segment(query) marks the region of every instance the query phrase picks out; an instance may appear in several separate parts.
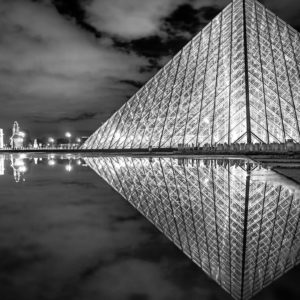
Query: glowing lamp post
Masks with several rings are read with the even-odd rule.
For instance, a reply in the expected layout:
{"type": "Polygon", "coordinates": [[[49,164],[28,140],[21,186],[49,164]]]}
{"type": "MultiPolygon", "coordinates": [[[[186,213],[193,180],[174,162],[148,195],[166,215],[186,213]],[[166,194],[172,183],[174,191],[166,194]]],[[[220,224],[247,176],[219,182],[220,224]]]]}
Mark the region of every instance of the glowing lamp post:
{"type": "Polygon", "coordinates": [[[50,144],[53,149],[54,143],[55,141],[53,137],[49,137],[48,141],[50,144]]]}
{"type": "Polygon", "coordinates": [[[78,145],[77,146],[78,149],[80,146],[81,140],[82,139],[78,137],[77,139],[76,137],[76,141],[78,145]]]}
{"type": "Polygon", "coordinates": [[[68,140],[68,148],[70,148],[71,140],[72,135],[71,134],[70,132],[66,132],[65,135],[65,136],[68,140]]]}

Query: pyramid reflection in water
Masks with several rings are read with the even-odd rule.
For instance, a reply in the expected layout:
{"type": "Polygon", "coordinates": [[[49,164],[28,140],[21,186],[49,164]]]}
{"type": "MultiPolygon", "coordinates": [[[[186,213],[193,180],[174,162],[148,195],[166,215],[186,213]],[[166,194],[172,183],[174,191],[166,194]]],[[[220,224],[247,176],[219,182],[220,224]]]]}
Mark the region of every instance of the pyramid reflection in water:
{"type": "Polygon", "coordinates": [[[288,180],[247,160],[180,160],[169,158],[96,157],[98,158],[86,158],[86,163],[147,218],[205,272],[236,299],[249,299],[263,288],[297,264],[300,259],[300,231],[299,226],[300,198],[299,187],[288,180]]]}

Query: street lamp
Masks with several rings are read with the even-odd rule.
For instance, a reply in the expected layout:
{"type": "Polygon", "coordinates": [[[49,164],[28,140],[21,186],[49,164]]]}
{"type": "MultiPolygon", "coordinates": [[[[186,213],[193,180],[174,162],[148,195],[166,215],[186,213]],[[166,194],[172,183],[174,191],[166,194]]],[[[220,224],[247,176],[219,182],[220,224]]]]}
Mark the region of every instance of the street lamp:
{"type": "Polygon", "coordinates": [[[76,138],[77,146],[77,148],[79,148],[81,143],[81,138],[77,137],[79,138],[76,138]]]}
{"type": "Polygon", "coordinates": [[[53,137],[49,137],[48,140],[52,148],[53,148],[53,146],[55,141],[53,137]]]}
{"type": "Polygon", "coordinates": [[[66,132],[65,135],[66,138],[68,138],[68,142],[69,142],[68,148],[70,148],[71,140],[72,135],[71,134],[70,132],[66,132]]]}

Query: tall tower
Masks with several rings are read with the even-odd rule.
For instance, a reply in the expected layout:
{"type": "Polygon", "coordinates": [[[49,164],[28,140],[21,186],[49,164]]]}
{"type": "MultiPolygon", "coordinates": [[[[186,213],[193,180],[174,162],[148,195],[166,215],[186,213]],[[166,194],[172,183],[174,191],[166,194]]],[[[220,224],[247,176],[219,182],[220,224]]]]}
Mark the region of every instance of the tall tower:
{"type": "Polygon", "coordinates": [[[20,129],[19,125],[17,121],[15,121],[13,125],[12,134],[11,138],[10,139],[10,143],[12,148],[15,149],[19,149],[23,147],[24,140],[25,134],[25,133],[20,131],[20,129]]]}
{"type": "Polygon", "coordinates": [[[151,146],[155,148],[176,148],[181,144],[206,145],[248,143],[283,143],[290,139],[300,143],[300,40],[298,32],[258,2],[254,0],[234,0],[201,31],[128,101],[99,128],[83,145],[82,149],[146,149],[151,146]]]}
{"type": "Polygon", "coordinates": [[[15,121],[14,120],[12,133],[13,135],[19,133],[20,129],[19,125],[17,121],[15,121]]]}
{"type": "Polygon", "coordinates": [[[3,129],[0,128],[0,149],[3,149],[4,147],[4,138],[3,129]]]}

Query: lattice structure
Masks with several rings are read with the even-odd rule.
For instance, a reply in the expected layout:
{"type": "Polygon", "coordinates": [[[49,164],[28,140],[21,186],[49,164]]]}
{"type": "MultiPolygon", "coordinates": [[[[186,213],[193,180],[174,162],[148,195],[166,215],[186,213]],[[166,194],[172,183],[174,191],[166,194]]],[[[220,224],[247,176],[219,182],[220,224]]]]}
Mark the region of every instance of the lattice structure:
{"type": "Polygon", "coordinates": [[[168,63],[89,138],[83,146],[84,149],[145,149],[151,146],[155,148],[175,148],[180,144],[199,145],[225,143],[261,143],[284,142],[289,139],[300,142],[299,120],[300,116],[300,44],[298,32],[278,18],[259,3],[252,0],[234,0],[168,63]]]}
{"type": "Polygon", "coordinates": [[[252,163],[242,160],[213,160],[179,161],[175,159],[167,158],[98,157],[85,159],[88,165],[105,180],[151,222],[205,272],[236,299],[248,299],[300,262],[300,227],[299,223],[300,193],[293,191],[286,181],[280,182],[281,178],[275,183],[273,172],[260,169],[252,163]]]}

